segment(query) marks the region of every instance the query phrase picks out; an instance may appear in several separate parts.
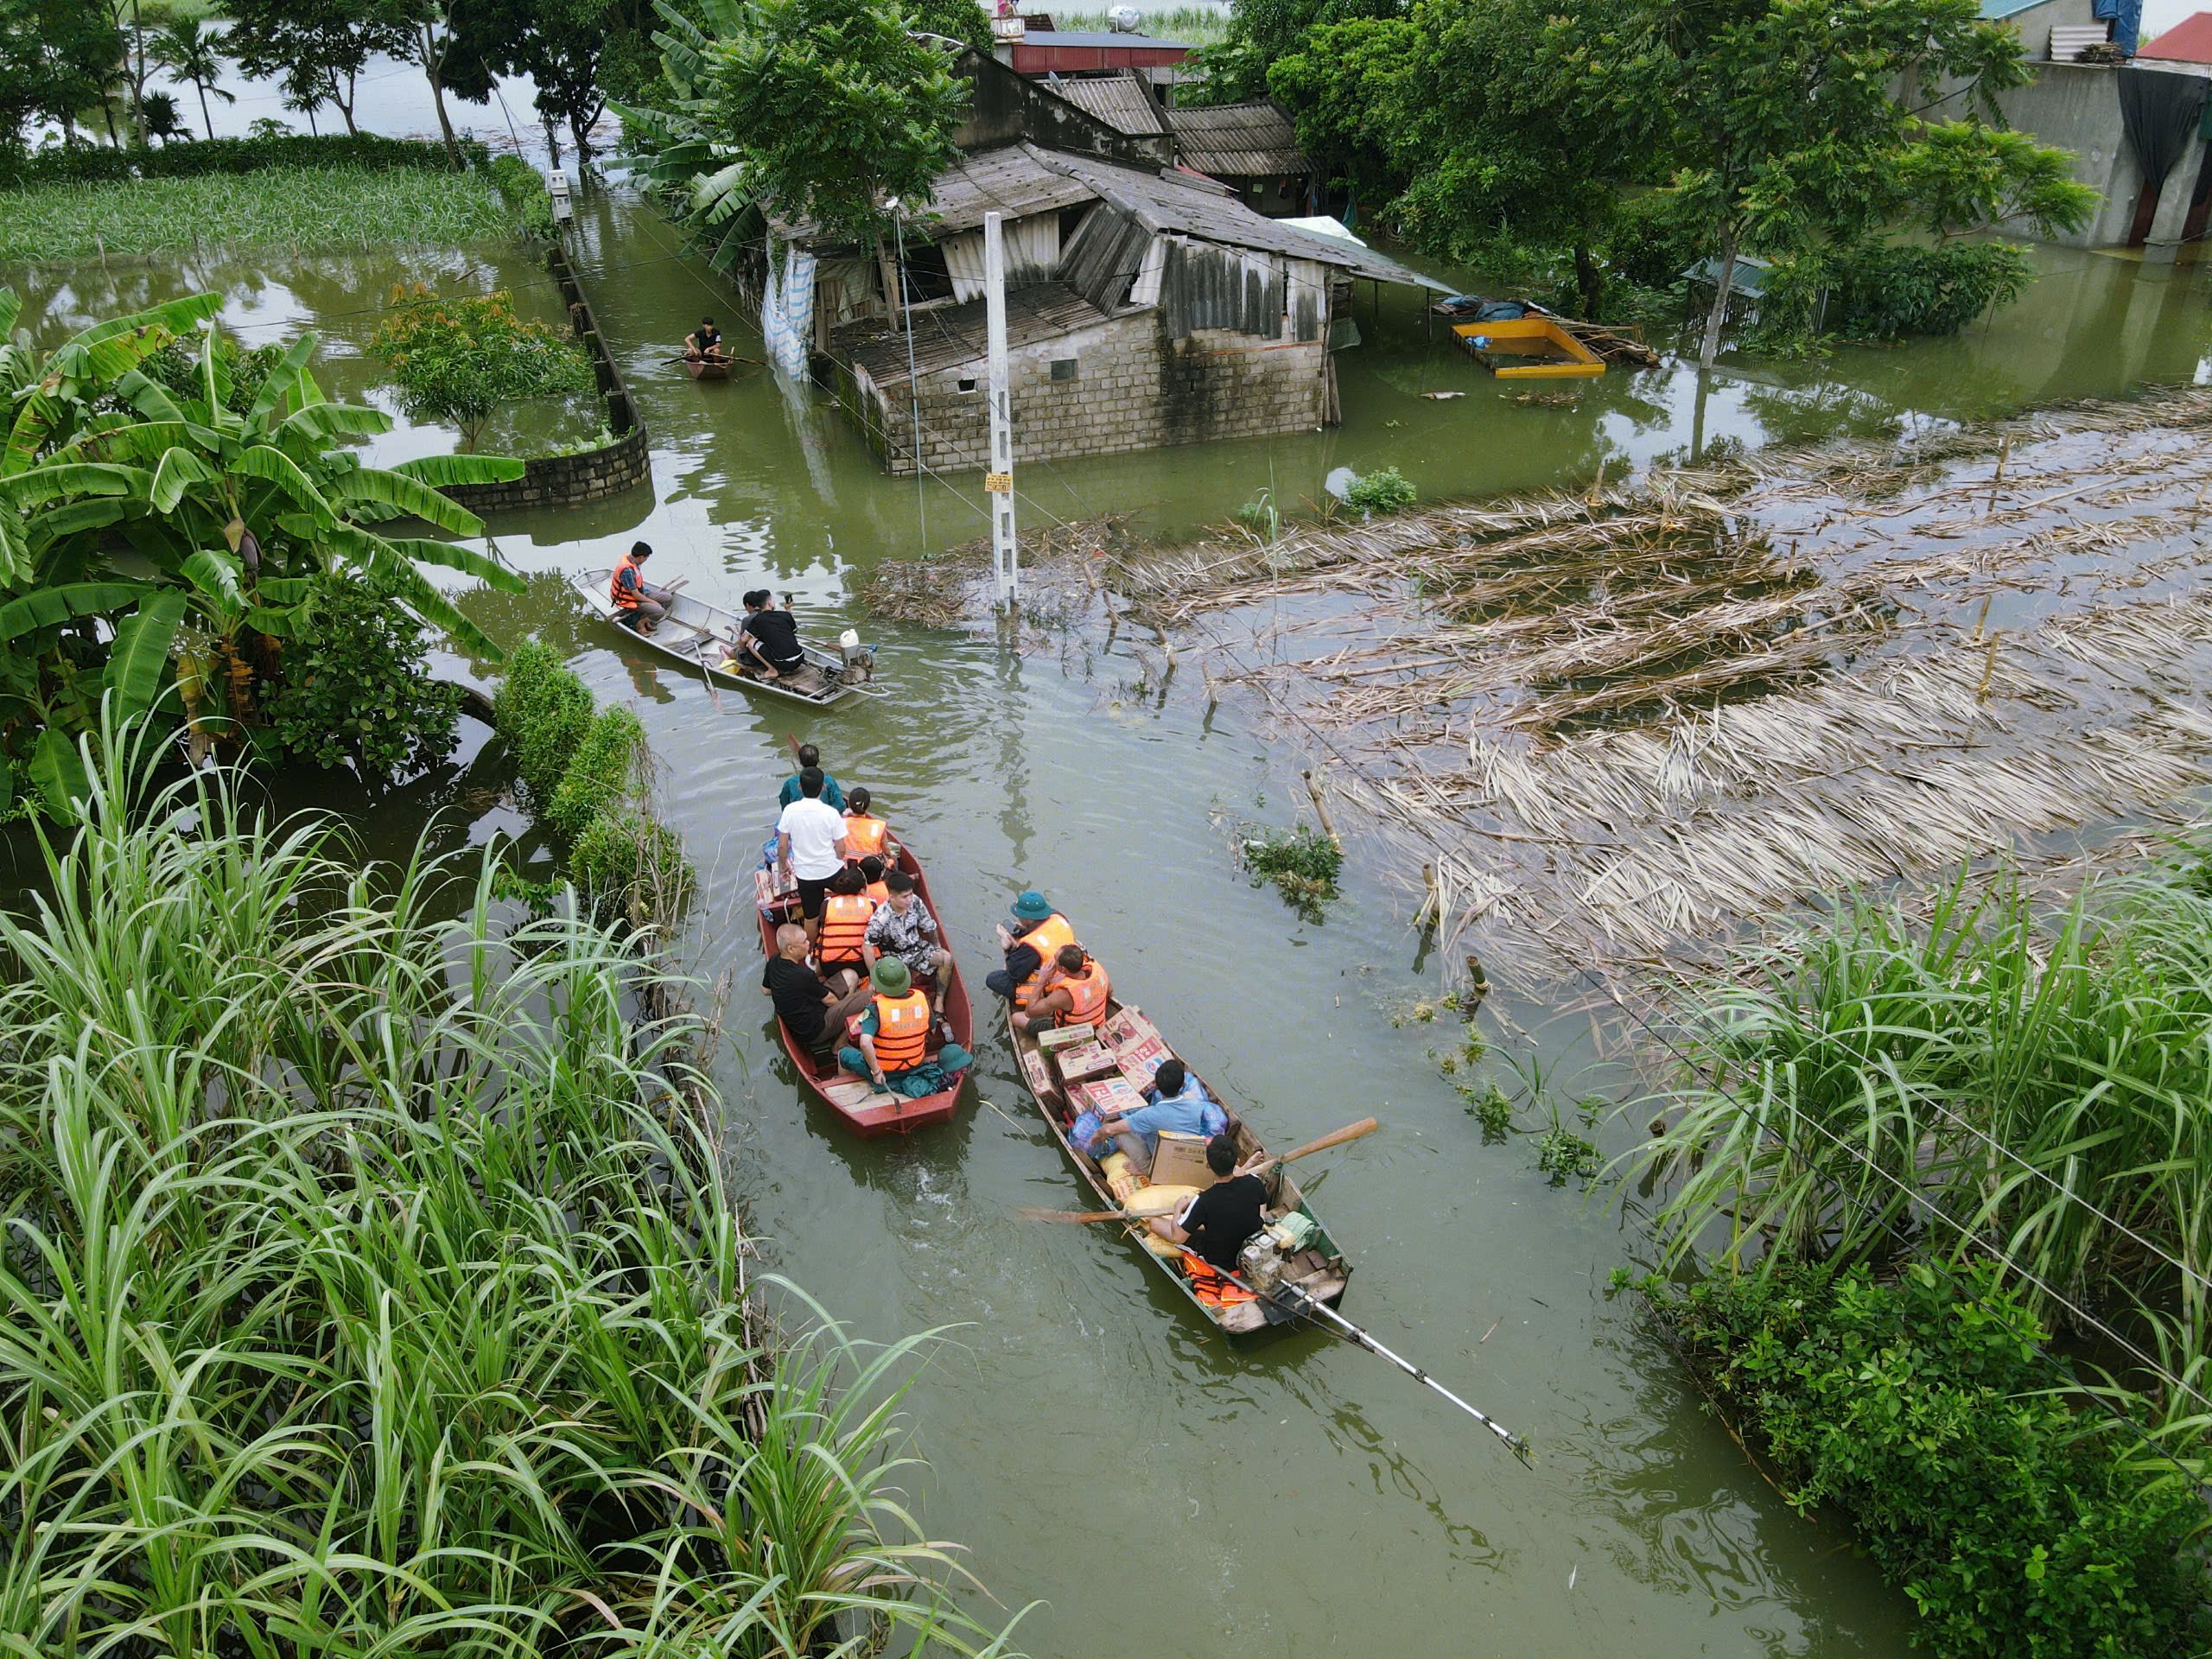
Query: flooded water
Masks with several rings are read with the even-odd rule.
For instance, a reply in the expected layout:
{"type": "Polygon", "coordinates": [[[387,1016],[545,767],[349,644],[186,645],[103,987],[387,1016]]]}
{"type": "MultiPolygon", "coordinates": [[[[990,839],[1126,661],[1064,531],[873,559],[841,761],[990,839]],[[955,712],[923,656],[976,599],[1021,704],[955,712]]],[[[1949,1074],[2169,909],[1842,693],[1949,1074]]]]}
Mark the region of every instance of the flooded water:
{"type": "MultiPolygon", "coordinates": [[[[981,534],[980,480],[891,480],[824,397],[752,377],[696,385],[662,361],[701,311],[734,311],[661,225],[619,200],[588,199],[577,262],[652,429],[655,487],[588,509],[502,520],[497,545],[534,580],[527,596],[471,595],[472,613],[501,639],[537,631],[568,652],[597,694],[637,708],[664,770],[664,804],[708,876],[685,957],[728,990],[726,1088],[743,1158],[742,1190],[768,1260],[873,1338],[939,1327],[946,1333],[909,1405],[928,1468],[912,1492],[931,1535],[962,1540],[981,1579],[1026,1618],[1020,1644],[1036,1654],[1414,1652],[1903,1655],[1912,1617],[1831,1523],[1800,1519],[1760,1478],[1605,1281],[1644,1249],[1637,1216],[1543,1179],[1529,1134],[1490,1145],[1433,1059],[1462,1030],[1403,1017],[1439,981],[1357,838],[1343,899],[1311,926],[1233,869],[1235,826],[1293,820],[1301,757],[1182,679],[1160,690],[1159,660],[1125,638],[1012,656],[989,637],[878,626],[851,598],[855,576],[981,534]],[[1385,1128],[1300,1176],[1357,1268],[1344,1311],[1536,1445],[1525,1471],[1476,1426],[1375,1358],[1308,1332],[1230,1350],[1115,1237],[1014,1219],[1016,1205],[1072,1204],[1079,1194],[993,1030],[979,1029],[980,1096],[952,1126],[906,1141],[856,1142],[797,1093],[767,1034],[748,877],[794,736],[818,741],[835,774],[866,785],[924,860],[972,982],[988,965],[990,925],[1021,887],[1045,889],[1133,1000],[1281,1147],[1372,1112],[1385,1128]],[[752,586],[788,590],[811,633],[854,624],[879,644],[889,697],[823,719],[704,685],[585,616],[563,581],[642,536],[660,550],[653,574],[727,606],[752,586]]],[[[1699,417],[1693,377],[1611,373],[1568,405],[1527,404],[1440,346],[1402,291],[1360,319],[1370,342],[1344,358],[1342,430],[1021,469],[1026,522],[1122,511],[1163,536],[1220,519],[1263,488],[1293,505],[1337,466],[1398,465],[1429,496],[1579,481],[1686,450],[1699,417]]],[[[2023,304],[1960,340],[1723,375],[1703,410],[1703,438],[1755,442],[1939,422],[2202,373],[2211,321],[2200,270],[2044,251],[2045,276],[2023,304]]],[[[249,327],[325,324],[334,393],[368,385],[357,342],[392,261],[269,262],[226,283],[249,327]]],[[[1539,1007],[1501,982],[1478,1022],[1489,1046],[1477,1076],[1541,1066],[1559,1099],[1627,1087],[1593,1059],[1588,1011],[1539,1007]]],[[[438,808],[455,836],[519,828],[463,764],[359,810],[377,849],[396,852],[438,808]]],[[[105,303],[113,274],[41,278],[41,332],[105,303]]],[[[512,254],[467,256],[543,304],[550,289],[512,254]]],[[[421,453],[439,437],[403,426],[377,453],[421,453]]],[[[158,298],[166,278],[137,271],[130,292],[158,298]]]]}

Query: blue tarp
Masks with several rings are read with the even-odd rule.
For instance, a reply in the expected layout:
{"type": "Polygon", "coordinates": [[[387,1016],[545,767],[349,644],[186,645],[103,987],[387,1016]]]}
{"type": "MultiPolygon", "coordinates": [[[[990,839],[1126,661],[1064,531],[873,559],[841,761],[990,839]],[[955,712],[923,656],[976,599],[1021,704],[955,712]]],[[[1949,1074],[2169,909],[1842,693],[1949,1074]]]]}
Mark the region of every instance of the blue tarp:
{"type": "Polygon", "coordinates": [[[2113,27],[2112,39],[2132,54],[2139,44],[2142,0],[2092,0],[2092,16],[2097,19],[2113,22],[2113,27]]]}

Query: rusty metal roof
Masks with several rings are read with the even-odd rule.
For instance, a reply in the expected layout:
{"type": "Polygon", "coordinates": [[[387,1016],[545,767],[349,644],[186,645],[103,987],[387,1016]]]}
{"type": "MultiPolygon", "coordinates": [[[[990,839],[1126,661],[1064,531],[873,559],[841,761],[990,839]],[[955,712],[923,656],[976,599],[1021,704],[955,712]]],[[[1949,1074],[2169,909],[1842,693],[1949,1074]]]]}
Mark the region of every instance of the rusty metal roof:
{"type": "Polygon", "coordinates": [[[1047,83],[1050,91],[1126,135],[1156,136],[1170,130],[1159,103],[1135,73],[1126,70],[1111,75],[1060,78],[1047,83]]]}
{"type": "Polygon", "coordinates": [[[1187,165],[1209,175],[1238,177],[1300,175],[1312,172],[1313,164],[1300,147],[1289,116],[1272,101],[1262,101],[1211,107],[1178,108],[1166,112],[1169,128],[1174,136],[1179,156],[1187,165]]]}

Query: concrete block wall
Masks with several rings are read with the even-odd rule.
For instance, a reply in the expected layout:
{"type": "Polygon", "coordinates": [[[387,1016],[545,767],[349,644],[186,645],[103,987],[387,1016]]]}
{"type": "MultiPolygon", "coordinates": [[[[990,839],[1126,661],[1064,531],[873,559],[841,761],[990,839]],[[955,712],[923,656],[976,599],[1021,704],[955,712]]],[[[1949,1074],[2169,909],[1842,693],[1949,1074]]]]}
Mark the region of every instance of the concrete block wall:
{"type": "Polygon", "coordinates": [[[632,397],[601,336],[588,301],[561,245],[549,250],[547,263],[568,306],[572,327],[589,353],[613,443],[567,455],[525,460],[523,477],[506,482],[448,486],[442,493],[477,514],[517,509],[583,504],[620,493],[651,481],[648,435],[632,397]]]}
{"type": "MultiPolygon", "coordinates": [[[[1264,435],[1318,428],[1323,422],[1325,359],[1323,341],[1266,340],[1224,330],[1200,330],[1179,341],[1166,337],[1157,311],[1144,311],[1014,353],[1009,381],[1016,462],[1128,452],[1216,439],[1264,435]],[[1052,365],[1071,359],[1073,377],[1054,380],[1052,365]]],[[[923,376],[920,400],[923,463],[940,472],[984,470],[988,460],[987,369],[980,364],[923,376]]],[[[892,473],[910,476],[914,470],[910,401],[902,385],[886,391],[856,375],[842,391],[892,473]]]]}

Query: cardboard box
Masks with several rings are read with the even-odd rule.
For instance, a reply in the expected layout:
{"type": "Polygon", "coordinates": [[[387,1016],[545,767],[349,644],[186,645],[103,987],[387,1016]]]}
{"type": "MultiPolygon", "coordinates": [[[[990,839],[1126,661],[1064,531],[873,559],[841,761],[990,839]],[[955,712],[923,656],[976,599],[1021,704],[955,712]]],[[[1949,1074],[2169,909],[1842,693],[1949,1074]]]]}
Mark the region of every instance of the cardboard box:
{"type": "Polygon", "coordinates": [[[1087,1043],[1061,1049],[1054,1057],[1060,1078],[1070,1083],[1117,1071],[1118,1064],[1115,1055],[1098,1043],[1087,1043]]]}
{"type": "Polygon", "coordinates": [[[1158,1039],[1160,1034],[1150,1020],[1136,1007],[1124,1006],[1105,1022],[1099,1033],[1108,1046],[1118,1050],[1128,1045],[1150,1039],[1158,1039]]]}
{"type": "Polygon", "coordinates": [[[1020,1052],[1025,1077],[1033,1093],[1050,1100],[1059,1096],[1059,1088],[1052,1077],[1047,1064],[1043,1056],[1033,1050],[1025,1049],[1020,1052]]]}
{"type": "Polygon", "coordinates": [[[1205,1160],[1206,1137],[1163,1128],[1160,1134],[1150,1178],[1153,1185],[1181,1185],[1205,1188],[1214,1184],[1214,1177],[1205,1160]]]}
{"type": "Polygon", "coordinates": [[[1151,1086],[1153,1076],[1160,1065],[1173,1056],[1162,1039],[1154,1035],[1129,1043],[1115,1050],[1115,1059],[1123,1077],[1141,1092],[1151,1086]]]}
{"type": "Polygon", "coordinates": [[[1080,1046],[1094,1039],[1094,1033],[1087,1027],[1080,1027],[1051,1028],[1035,1034],[1038,1047],[1049,1053],[1069,1047],[1080,1046]]]}
{"type": "Polygon", "coordinates": [[[1097,1111],[1103,1116],[1122,1116],[1140,1109],[1144,1103],[1142,1097],[1117,1074],[1107,1078],[1071,1085],[1069,1092],[1084,1109],[1097,1111]]]}

